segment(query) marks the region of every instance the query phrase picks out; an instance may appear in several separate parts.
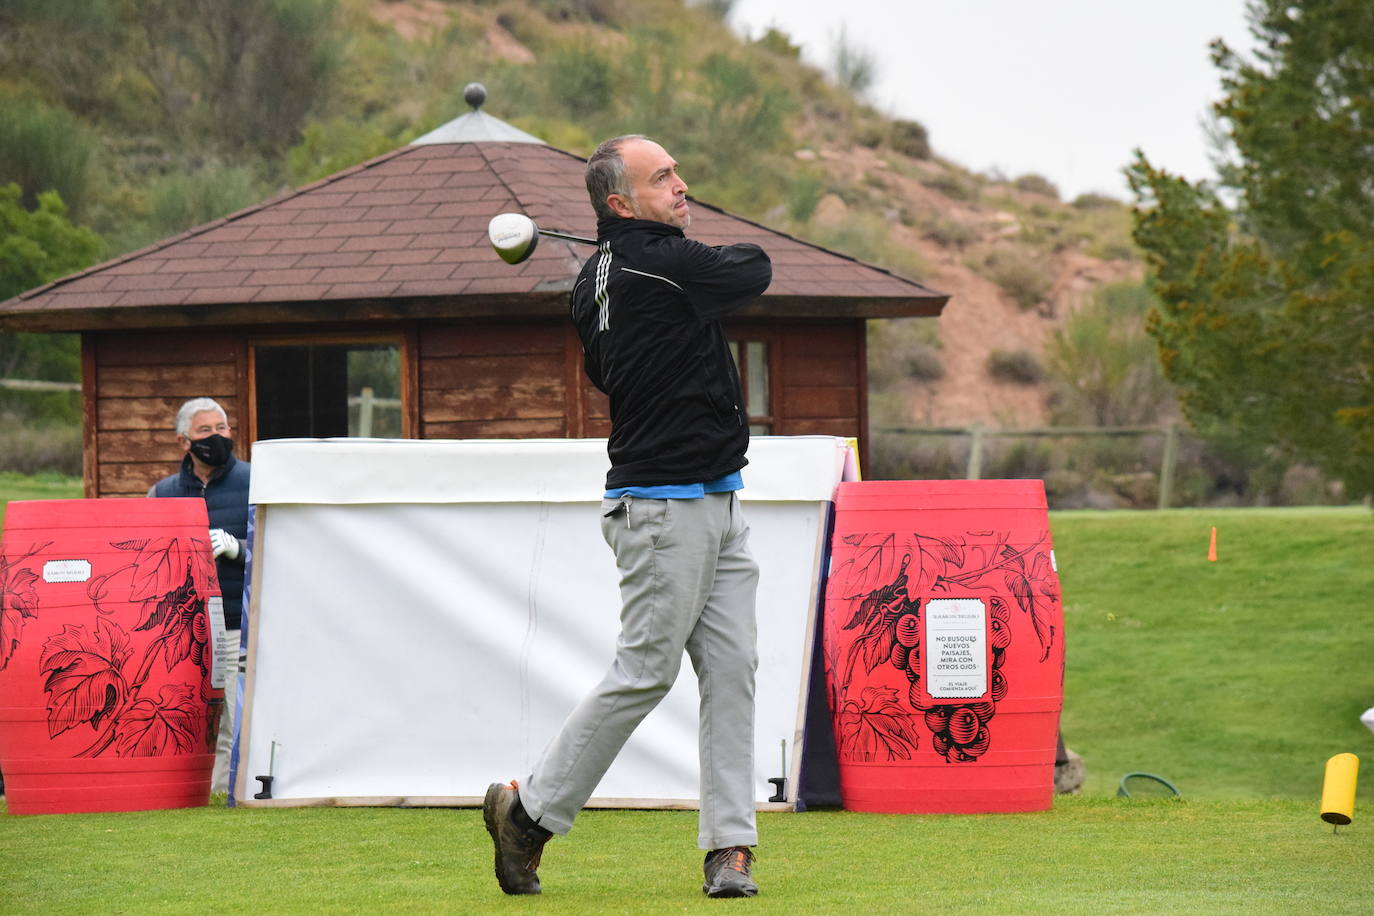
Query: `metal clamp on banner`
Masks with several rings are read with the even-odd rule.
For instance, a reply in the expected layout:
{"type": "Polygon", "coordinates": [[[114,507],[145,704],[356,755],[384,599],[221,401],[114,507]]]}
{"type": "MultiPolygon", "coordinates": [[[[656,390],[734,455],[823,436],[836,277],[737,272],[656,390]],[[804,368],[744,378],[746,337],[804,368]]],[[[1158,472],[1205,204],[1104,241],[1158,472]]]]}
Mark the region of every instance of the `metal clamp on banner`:
{"type": "Polygon", "coordinates": [[[269,774],[255,777],[261,784],[262,788],[260,792],[254,794],[254,799],[262,800],[267,799],[272,799],[272,785],[274,780],[275,754],[277,743],[273,741],[270,748],[269,767],[269,774]]]}
{"type": "MultiPolygon", "coordinates": [[[[776,790],[775,794],[768,799],[769,802],[786,802],[786,785],[787,779],[785,775],[777,777],[770,777],[767,781],[774,786],[776,790]]],[[[780,741],[781,749],[781,770],[784,774],[787,772],[786,755],[786,738],[780,741]]]]}

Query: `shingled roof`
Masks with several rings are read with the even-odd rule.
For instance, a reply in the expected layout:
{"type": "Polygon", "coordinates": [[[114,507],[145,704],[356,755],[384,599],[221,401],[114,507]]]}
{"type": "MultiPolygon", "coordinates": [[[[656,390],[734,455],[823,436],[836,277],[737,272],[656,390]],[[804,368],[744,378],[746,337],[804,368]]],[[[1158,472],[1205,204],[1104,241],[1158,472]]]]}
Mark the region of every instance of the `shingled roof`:
{"type": "MultiPolygon", "coordinates": [[[[524,211],[542,227],[594,238],[595,222],[583,185],[584,159],[528,139],[435,141],[432,136],[299,189],[0,303],[0,330],[63,331],[321,321],[364,321],[402,318],[560,314],[566,308],[566,295],[591,247],[544,237],[529,261],[511,267],[494,255],[487,238],[487,223],[497,212],[524,211]]],[[[887,271],[802,241],[694,200],[690,236],[708,244],[754,241],[769,251],[775,275],[768,292],[744,313],[777,317],[899,317],[938,314],[949,297],[887,271]]]]}

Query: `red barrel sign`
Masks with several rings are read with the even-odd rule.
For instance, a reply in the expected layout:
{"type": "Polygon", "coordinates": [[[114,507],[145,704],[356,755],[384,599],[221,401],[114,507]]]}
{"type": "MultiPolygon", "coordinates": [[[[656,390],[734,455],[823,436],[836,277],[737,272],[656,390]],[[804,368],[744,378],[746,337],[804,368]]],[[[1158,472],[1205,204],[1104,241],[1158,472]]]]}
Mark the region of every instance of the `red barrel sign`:
{"type": "Polygon", "coordinates": [[[222,613],[203,499],[26,500],[8,503],[0,549],[0,762],[10,814],[29,814],[136,810],[204,805],[207,800],[222,691],[211,689],[212,615],[222,613]]]}
{"type": "Polygon", "coordinates": [[[840,484],[837,493],[830,570],[825,590],[824,647],[827,686],[834,723],[843,806],[849,810],[902,813],[968,813],[1042,810],[1050,807],[1064,668],[1063,614],[1042,481],[1033,480],[983,480],[979,481],[871,481],[840,484]]]}

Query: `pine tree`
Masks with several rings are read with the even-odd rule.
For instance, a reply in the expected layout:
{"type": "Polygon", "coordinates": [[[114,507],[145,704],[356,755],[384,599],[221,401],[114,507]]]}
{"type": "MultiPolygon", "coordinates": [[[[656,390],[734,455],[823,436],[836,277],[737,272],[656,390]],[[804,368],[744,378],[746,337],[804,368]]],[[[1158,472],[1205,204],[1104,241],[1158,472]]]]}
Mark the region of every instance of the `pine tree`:
{"type": "Polygon", "coordinates": [[[1154,286],[1162,302],[1149,321],[1166,375],[1177,387],[1187,416],[1204,432],[1230,431],[1281,461],[1310,463],[1345,483],[1350,497],[1374,493],[1374,5],[1362,0],[1256,0],[1248,15],[1259,49],[1249,62],[1218,41],[1212,48],[1225,96],[1213,107],[1230,156],[1217,186],[1188,182],[1153,166],[1142,153],[1127,173],[1137,197],[1135,237],[1149,258],[1154,286]]]}

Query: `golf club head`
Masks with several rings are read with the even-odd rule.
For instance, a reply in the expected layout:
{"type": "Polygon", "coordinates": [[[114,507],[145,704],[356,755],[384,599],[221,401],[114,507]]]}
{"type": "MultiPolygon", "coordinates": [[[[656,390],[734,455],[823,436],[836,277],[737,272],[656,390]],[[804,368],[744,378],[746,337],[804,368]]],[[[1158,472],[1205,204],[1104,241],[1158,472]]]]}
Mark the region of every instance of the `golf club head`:
{"type": "Polygon", "coordinates": [[[491,245],[498,255],[508,264],[517,264],[527,259],[535,250],[539,236],[539,231],[534,221],[526,215],[517,213],[503,213],[495,216],[489,221],[488,234],[491,245]]]}

